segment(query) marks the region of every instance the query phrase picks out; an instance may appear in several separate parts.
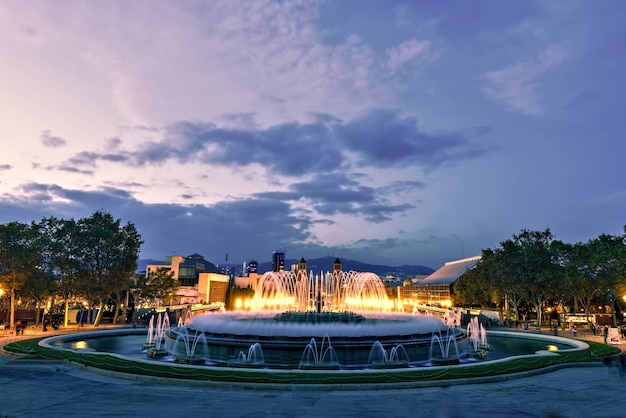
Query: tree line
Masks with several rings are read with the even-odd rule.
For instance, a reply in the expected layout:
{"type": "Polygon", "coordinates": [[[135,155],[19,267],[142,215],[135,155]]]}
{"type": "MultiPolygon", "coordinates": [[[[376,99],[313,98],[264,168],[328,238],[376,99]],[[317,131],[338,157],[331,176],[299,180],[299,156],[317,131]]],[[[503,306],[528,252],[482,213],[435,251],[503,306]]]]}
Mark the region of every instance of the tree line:
{"type": "MultiPolygon", "coordinates": [[[[87,217],[76,220],[51,217],[30,223],[12,222],[0,225],[0,287],[10,300],[9,324],[14,325],[17,298],[33,302],[39,307],[44,307],[52,296],[57,296],[64,302],[65,322],[67,326],[70,301],[85,300],[92,306],[99,306],[98,313],[94,321],[95,327],[100,323],[105,304],[113,299],[120,303],[128,290],[134,286],[139,252],[142,243],[141,236],[131,222],[124,224],[107,212],[100,210],[87,217]]],[[[119,310],[115,309],[115,321],[119,310]]]]}
{"type": "Polygon", "coordinates": [[[571,244],[556,240],[549,228],[542,231],[523,230],[495,248],[483,249],[480,262],[460,278],[453,287],[458,301],[466,306],[475,305],[503,308],[505,300],[517,320],[521,319],[520,312],[521,307],[530,307],[537,315],[538,324],[542,323],[542,312],[549,307],[555,307],[561,312],[568,310],[573,313],[584,312],[587,319],[596,306],[610,306],[613,325],[618,323],[616,312],[625,303],[626,289],[626,225],[623,234],[617,235],[602,234],[588,241],[571,244]]]}

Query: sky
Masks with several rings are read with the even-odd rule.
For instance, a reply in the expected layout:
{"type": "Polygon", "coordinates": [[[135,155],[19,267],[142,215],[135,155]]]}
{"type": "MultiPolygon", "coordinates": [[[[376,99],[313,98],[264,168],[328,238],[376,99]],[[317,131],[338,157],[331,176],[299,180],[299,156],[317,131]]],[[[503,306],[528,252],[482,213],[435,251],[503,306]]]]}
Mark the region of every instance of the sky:
{"type": "Polygon", "coordinates": [[[271,260],[272,251],[282,248],[288,258],[333,256],[386,265],[423,265],[436,269],[448,261],[478,255],[525,229],[550,231],[562,242],[585,242],[602,234],[621,234],[626,223],[626,55],[624,51],[626,2],[620,0],[582,1],[341,0],[83,1],[0,0],[0,223],[37,221],[50,216],[79,219],[101,209],[136,226],[143,240],[140,257],[164,260],[166,256],[198,253],[216,264],[271,260]]]}

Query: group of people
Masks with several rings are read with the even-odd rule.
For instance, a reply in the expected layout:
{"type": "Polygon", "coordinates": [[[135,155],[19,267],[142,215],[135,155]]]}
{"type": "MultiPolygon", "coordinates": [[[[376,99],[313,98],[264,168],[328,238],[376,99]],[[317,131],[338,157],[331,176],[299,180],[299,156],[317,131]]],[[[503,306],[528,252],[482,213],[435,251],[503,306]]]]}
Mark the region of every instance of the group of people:
{"type": "MultiPolygon", "coordinates": [[[[605,345],[608,341],[609,335],[609,327],[605,325],[602,330],[602,334],[605,345]]],[[[595,323],[591,323],[591,330],[594,336],[597,335],[597,328],[595,323]]],[[[622,329],[622,338],[626,338],[625,328],[623,326],[622,329]]]]}

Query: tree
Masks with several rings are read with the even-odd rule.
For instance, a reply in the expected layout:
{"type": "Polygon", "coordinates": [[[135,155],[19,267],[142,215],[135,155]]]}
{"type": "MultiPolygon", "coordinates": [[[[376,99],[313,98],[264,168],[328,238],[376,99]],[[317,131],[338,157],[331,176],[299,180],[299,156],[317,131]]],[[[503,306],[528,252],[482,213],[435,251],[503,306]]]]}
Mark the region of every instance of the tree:
{"type": "MultiPolygon", "coordinates": [[[[490,276],[494,287],[497,293],[505,298],[505,305],[511,305],[513,308],[515,320],[519,322],[520,316],[520,307],[523,302],[523,289],[522,282],[519,280],[517,267],[518,261],[517,248],[511,240],[500,242],[500,247],[495,250],[491,251],[490,276]]],[[[506,306],[505,319],[508,319],[508,306],[506,306]]]]}
{"type": "Polygon", "coordinates": [[[518,235],[514,235],[510,247],[515,255],[513,262],[510,266],[512,271],[521,283],[521,287],[527,299],[533,304],[537,314],[537,325],[542,324],[542,312],[547,300],[555,295],[555,289],[560,287],[558,283],[560,268],[557,262],[558,256],[555,252],[554,238],[549,229],[542,231],[532,231],[523,229],[518,235]]]}
{"type": "Polygon", "coordinates": [[[599,292],[603,297],[605,301],[611,308],[613,325],[617,323],[616,312],[616,304],[618,299],[618,295],[623,292],[626,287],[624,274],[626,262],[626,226],[625,228],[625,235],[612,235],[602,234],[597,238],[589,242],[591,254],[590,259],[590,269],[596,276],[599,288],[599,292]]]}
{"type": "MultiPolygon", "coordinates": [[[[539,325],[542,321],[541,314],[546,301],[558,293],[563,293],[561,257],[559,250],[563,244],[554,240],[550,230],[541,231],[523,230],[511,239],[501,242],[499,248],[483,250],[483,254],[480,262],[474,269],[466,274],[471,279],[478,277],[487,288],[489,293],[499,300],[503,297],[513,306],[516,319],[519,320],[519,308],[524,299],[533,304],[537,312],[539,325]]],[[[460,289],[464,292],[469,286],[460,289]]]]}
{"type": "Polygon", "coordinates": [[[139,277],[136,284],[137,292],[139,300],[152,305],[156,306],[157,302],[165,300],[172,295],[176,293],[179,287],[179,283],[173,271],[166,267],[162,267],[154,271],[149,272],[147,276],[139,277]]]}
{"type": "Polygon", "coordinates": [[[40,256],[35,249],[36,231],[32,225],[16,222],[0,225],[0,285],[8,294],[10,298],[10,303],[9,324],[14,327],[15,319],[15,306],[16,292],[24,286],[29,276],[41,266],[40,256]]]}
{"type": "Polygon", "coordinates": [[[579,243],[569,246],[567,261],[565,264],[565,272],[568,292],[572,297],[574,301],[574,306],[577,310],[578,302],[584,307],[585,316],[589,323],[590,309],[594,299],[598,294],[600,287],[591,262],[591,247],[590,243],[579,243]]]}
{"type": "Polygon", "coordinates": [[[79,273],[81,269],[80,251],[79,242],[79,231],[75,219],[65,220],[51,217],[42,219],[39,224],[39,230],[40,240],[44,242],[45,251],[48,268],[55,279],[56,283],[55,290],[62,296],[64,303],[64,326],[68,326],[69,303],[72,298],[77,295],[77,282],[79,273]]]}
{"type": "Polygon", "coordinates": [[[80,219],[77,223],[79,231],[80,265],[81,270],[79,274],[82,291],[85,297],[89,298],[100,307],[93,326],[98,326],[101,320],[105,303],[114,293],[128,289],[129,279],[133,277],[136,269],[139,250],[142,243],[141,238],[135,227],[131,222],[121,227],[121,220],[113,218],[112,214],[102,211],[96,211],[91,217],[80,219]]]}
{"type": "Polygon", "coordinates": [[[490,249],[483,250],[481,259],[475,267],[464,273],[454,285],[454,290],[457,303],[465,306],[470,305],[477,305],[485,306],[497,303],[500,299],[497,288],[494,286],[493,273],[493,263],[495,259],[495,255],[494,251],[490,249]]]}

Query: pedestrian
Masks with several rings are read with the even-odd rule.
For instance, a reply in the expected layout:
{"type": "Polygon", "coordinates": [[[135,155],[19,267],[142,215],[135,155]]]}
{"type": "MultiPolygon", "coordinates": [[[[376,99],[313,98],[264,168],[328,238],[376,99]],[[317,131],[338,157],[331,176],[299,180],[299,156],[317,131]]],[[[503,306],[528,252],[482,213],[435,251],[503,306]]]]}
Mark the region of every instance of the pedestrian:
{"type": "Polygon", "coordinates": [[[23,327],[21,319],[20,321],[19,319],[15,326],[15,335],[20,335],[21,332],[23,335],[23,327]]]}
{"type": "Polygon", "coordinates": [[[608,326],[605,326],[603,330],[603,336],[604,342],[606,345],[608,336],[609,331],[608,326]]]}
{"type": "Polygon", "coordinates": [[[572,331],[572,336],[575,337],[577,336],[577,329],[575,323],[573,326],[572,324],[571,333],[572,331]]]}
{"type": "Polygon", "coordinates": [[[594,323],[591,324],[591,329],[594,336],[596,336],[596,331],[597,331],[596,327],[594,323]]]}

